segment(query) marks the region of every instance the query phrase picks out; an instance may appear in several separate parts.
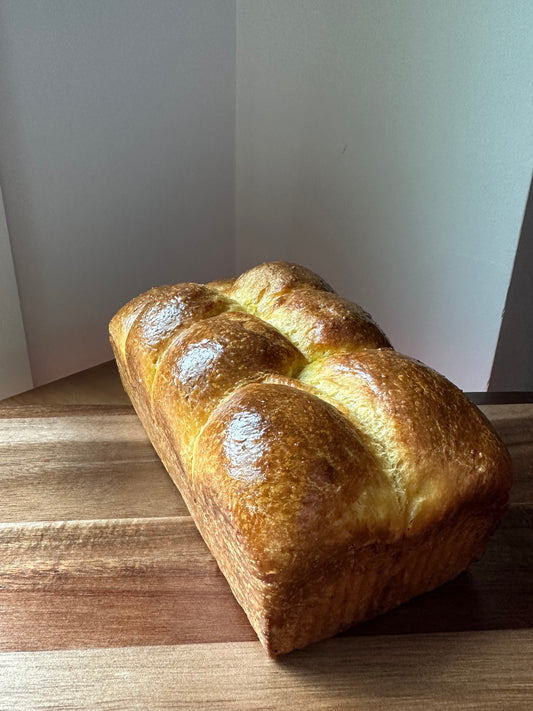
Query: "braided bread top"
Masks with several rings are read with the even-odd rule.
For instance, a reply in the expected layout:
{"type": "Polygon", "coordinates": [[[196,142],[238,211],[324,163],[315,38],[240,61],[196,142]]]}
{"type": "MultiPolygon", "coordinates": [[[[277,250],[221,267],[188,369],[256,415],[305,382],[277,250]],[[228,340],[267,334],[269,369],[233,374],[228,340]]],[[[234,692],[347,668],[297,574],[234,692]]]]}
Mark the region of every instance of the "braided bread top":
{"type": "Polygon", "coordinates": [[[340,545],[365,546],[417,535],[466,506],[503,507],[511,481],[508,454],[483,414],[448,380],[423,364],[395,351],[383,332],[363,309],[336,294],[320,277],[302,266],[274,261],[252,268],[237,278],[202,285],[187,283],[155,288],[130,301],[114,317],[110,326],[112,345],[126,367],[130,385],[174,447],[197,500],[211,516],[219,517],[258,575],[267,578],[283,569],[313,566],[334,557],[340,545]]]}

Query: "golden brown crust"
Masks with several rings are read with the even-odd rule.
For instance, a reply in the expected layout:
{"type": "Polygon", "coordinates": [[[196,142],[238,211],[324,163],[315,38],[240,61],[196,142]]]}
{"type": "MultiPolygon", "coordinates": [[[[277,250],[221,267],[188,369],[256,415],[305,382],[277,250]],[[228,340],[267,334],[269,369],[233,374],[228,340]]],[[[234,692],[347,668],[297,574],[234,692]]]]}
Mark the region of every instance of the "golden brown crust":
{"type": "Polygon", "coordinates": [[[360,433],[394,483],[406,510],[409,535],[434,524],[473,502],[480,506],[487,504],[502,508],[510,482],[510,464],[507,451],[486,419],[459,389],[442,376],[420,362],[389,349],[360,351],[355,354],[336,354],[310,364],[300,375],[302,382],[314,386],[323,397],[343,408],[347,416],[360,433]]]}
{"type": "Polygon", "coordinates": [[[205,285],[209,288],[215,290],[224,295],[228,295],[235,282],[235,278],[227,278],[211,281],[205,285]]]}
{"type": "Polygon", "coordinates": [[[236,279],[202,285],[182,284],[151,289],[124,306],[110,322],[110,335],[123,383],[156,449],[183,496],[203,536],[267,650],[273,655],[304,645],[392,607],[453,577],[479,555],[505,508],[511,481],[509,455],[488,422],[455,386],[423,364],[395,352],[381,330],[361,308],[338,296],[320,277],[300,266],[279,262],[256,266],[236,279]]]}
{"type": "Polygon", "coordinates": [[[260,316],[289,335],[291,339],[310,361],[336,352],[351,352],[363,348],[374,348],[391,347],[389,340],[367,312],[357,305],[331,292],[303,287],[287,292],[273,299],[268,307],[261,309],[260,316]]]}
{"type": "Polygon", "coordinates": [[[170,286],[159,286],[142,293],[128,302],[115,314],[110,323],[109,327],[111,340],[113,346],[119,354],[121,359],[125,360],[125,351],[126,339],[133,324],[142,310],[151,304],[157,303],[158,298],[166,293],[170,286]]]}
{"type": "Polygon", "coordinates": [[[251,313],[259,313],[268,308],[274,299],[297,288],[308,287],[316,290],[333,291],[331,287],[320,277],[308,269],[299,265],[283,262],[272,262],[259,265],[245,272],[238,277],[229,291],[229,295],[244,306],[251,313]]]}
{"type": "Polygon", "coordinates": [[[131,325],[125,344],[125,355],[131,377],[140,381],[146,389],[150,391],[158,360],[171,339],[175,338],[177,333],[198,322],[224,312],[237,305],[214,290],[202,285],[193,283],[184,283],[173,286],[163,287],[157,294],[157,298],[149,300],[144,307],[140,309],[131,325]]]}
{"type": "Polygon", "coordinates": [[[260,378],[269,373],[277,373],[290,376],[300,372],[306,361],[296,348],[277,330],[252,315],[239,312],[227,312],[194,324],[175,338],[161,359],[153,387],[153,398],[186,466],[190,466],[192,459],[192,447],[211,412],[226,395],[243,384],[260,378]]]}
{"type": "Polygon", "coordinates": [[[241,388],[213,412],[197,441],[193,470],[193,487],[226,520],[228,528],[239,532],[239,540],[256,575],[261,578],[298,579],[304,571],[322,564],[347,545],[365,546],[371,543],[395,540],[403,533],[404,527],[397,497],[390,483],[345,417],[318,397],[287,385],[254,382],[241,388]]]}

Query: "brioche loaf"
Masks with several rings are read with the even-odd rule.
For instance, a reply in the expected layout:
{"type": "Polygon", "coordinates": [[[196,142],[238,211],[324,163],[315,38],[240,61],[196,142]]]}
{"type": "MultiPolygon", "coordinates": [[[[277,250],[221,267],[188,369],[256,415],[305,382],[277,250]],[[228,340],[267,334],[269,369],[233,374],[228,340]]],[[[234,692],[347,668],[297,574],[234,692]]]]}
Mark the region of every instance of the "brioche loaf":
{"type": "Polygon", "coordinates": [[[110,336],[123,384],[160,457],[178,487],[202,535],[271,657],[301,647],[383,612],[456,576],[482,553],[506,506],[511,480],[509,455],[483,414],[448,380],[423,364],[393,350],[386,336],[363,309],[337,295],[321,278],[305,268],[282,262],[259,265],[236,278],[203,285],[188,283],[154,288],[130,301],[111,319],[110,336]]]}

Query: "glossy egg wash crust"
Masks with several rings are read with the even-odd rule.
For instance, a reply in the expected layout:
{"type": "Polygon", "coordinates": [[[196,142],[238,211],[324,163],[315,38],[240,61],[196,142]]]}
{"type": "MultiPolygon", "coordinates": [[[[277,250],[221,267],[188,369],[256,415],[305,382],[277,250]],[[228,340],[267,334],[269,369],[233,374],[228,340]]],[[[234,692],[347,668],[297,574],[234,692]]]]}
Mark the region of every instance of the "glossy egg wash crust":
{"type": "Polygon", "coordinates": [[[305,267],[275,261],[254,267],[237,278],[203,284],[185,283],[154,288],[130,301],[111,319],[110,336],[122,381],[159,455],[177,485],[201,533],[265,647],[272,656],[300,647],[385,611],[456,576],[483,551],[506,506],[511,482],[509,454],[484,416],[453,384],[425,365],[394,350],[382,330],[362,308],[337,295],[327,283],[305,267]]]}

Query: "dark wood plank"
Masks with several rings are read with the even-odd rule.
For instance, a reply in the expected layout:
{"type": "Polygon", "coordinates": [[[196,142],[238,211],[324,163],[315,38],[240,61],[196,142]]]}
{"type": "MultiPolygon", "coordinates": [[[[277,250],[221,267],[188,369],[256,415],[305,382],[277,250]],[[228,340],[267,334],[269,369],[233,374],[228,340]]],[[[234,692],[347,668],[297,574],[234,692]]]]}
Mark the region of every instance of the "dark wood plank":
{"type": "Polygon", "coordinates": [[[495,404],[499,405],[503,404],[520,403],[533,403],[533,391],[490,391],[488,392],[465,392],[466,396],[476,405],[484,405],[495,404]]]}
{"type": "Polygon", "coordinates": [[[533,628],[533,511],[528,508],[512,508],[504,518],[500,527],[489,541],[485,554],[466,571],[450,582],[395,609],[386,614],[347,631],[346,635],[376,635],[463,631],[476,630],[525,629],[533,628]]]}
{"type": "MultiPolygon", "coordinates": [[[[0,527],[0,649],[12,650],[181,643],[255,639],[254,635],[189,516],[177,518],[31,524],[6,524],[0,527]]],[[[455,580],[347,633],[353,635],[424,633],[430,632],[529,628],[533,626],[533,533],[530,510],[512,510],[490,542],[485,556],[455,580]]]]}
{"type": "Polygon", "coordinates": [[[525,404],[495,405],[485,405],[480,408],[490,420],[502,438],[509,450],[513,461],[513,486],[511,494],[511,502],[515,504],[533,506],[533,403],[525,404]]]}
{"type": "Polygon", "coordinates": [[[15,524],[0,525],[0,650],[34,650],[200,642],[255,639],[255,635],[189,516],[172,518],[15,524]]]}

